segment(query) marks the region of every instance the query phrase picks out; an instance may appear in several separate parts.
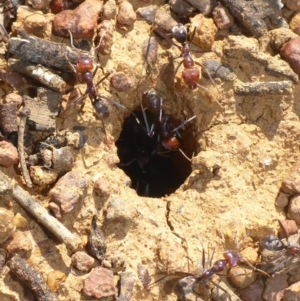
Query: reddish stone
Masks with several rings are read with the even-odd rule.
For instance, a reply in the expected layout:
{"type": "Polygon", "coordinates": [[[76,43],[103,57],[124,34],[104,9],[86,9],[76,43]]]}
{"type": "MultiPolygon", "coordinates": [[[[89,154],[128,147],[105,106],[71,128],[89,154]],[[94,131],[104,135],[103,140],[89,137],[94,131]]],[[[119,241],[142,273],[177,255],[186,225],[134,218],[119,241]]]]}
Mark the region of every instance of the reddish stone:
{"type": "Polygon", "coordinates": [[[17,149],[12,143],[5,141],[0,141],[0,165],[2,165],[6,167],[9,167],[19,162],[19,158],[17,149]]]}
{"type": "Polygon", "coordinates": [[[281,48],[280,51],[281,56],[288,62],[295,73],[299,74],[300,72],[300,37],[297,37],[284,44],[281,48]]]}
{"type": "Polygon", "coordinates": [[[113,273],[111,270],[104,268],[100,267],[96,267],[90,274],[88,278],[85,280],[83,289],[83,293],[88,296],[90,297],[94,297],[99,299],[104,297],[115,296],[116,294],[116,290],[114,284],[114,280],[113,273]]]}
{"type": "Polygon", "coordinates": [[[78,252],[76,252],[72,257],[72,265],[77,269],[81,271],[86,272],[90,271],[93,266],[95,262],[95,259],[84,252],[82,251],[78,252]]]}
{"type": "Polygon", "coordinates": [[[287,234],[288,237],[298,233],[298,228],[297,225],[294,220],[283,220],[283,221],[281,221],[281,223],[284,228],[284,230],[285,230],[286,234],[284,233],[284,231],[281,229],[281,226],[278,232],[278,236],[279,236],[279,238],[281,238],[281,239],[286,238],[286,234],[287,234]]]}
{"type": "Polygon", "coordinates": [[[65,10],[59,13],[54,17],[53,22],[53,27],[52,31],[54,35],[69,38],[68,30],[70,30],[72,34],[74,39],[88,38],[92,38],[94,34],[97,27],[97,22],[99,15],[102,10],[103,5],[101,1],[93,0],[88,0],[79,5],[76,9],[72,10],[65,10]]]}

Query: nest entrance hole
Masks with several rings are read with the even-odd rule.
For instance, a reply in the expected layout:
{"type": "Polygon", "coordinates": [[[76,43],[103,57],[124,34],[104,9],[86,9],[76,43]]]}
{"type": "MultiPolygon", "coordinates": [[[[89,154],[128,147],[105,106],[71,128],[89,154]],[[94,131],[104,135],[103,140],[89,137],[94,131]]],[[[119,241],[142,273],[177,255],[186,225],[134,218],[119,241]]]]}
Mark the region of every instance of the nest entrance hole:
{"type": "MultiPolygon", "coordinates": [[[[135,190],[139,196],[144,196],[158,198],[171,194],[177,190],[184,182],[191,173],[192,169],[191,162],[179,151],[167,151],[158,140],[159,130],[153,125],[157,124],[158,117],[147,110],[144,111],[150,128],[154,126],[154,134],[149,136],[146,130],[145,120],[141,108],[137,107],[123,122],[121,133],[116,143],[117,151],[120,161],[118,167],[124,171],[131,179],[131,188],[135,190]]],[[[189,159],[197,153],[197,140],[194,134],[192,121],[179,130],[180,137],[177,138],[180,142],[180,148],[189,159]]],[[[172,123],[176,126],[181,124],[183,120],[177,120],[171,116],[172,123]]]]}

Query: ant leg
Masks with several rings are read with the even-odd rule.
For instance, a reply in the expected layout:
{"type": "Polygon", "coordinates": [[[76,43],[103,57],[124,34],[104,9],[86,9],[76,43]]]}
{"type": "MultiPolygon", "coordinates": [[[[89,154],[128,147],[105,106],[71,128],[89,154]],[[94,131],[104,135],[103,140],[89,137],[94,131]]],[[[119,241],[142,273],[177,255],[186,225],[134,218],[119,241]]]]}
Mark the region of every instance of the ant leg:
{"type": "Polygon", "coordinates": [[[230,294],[227,290],[217,283],[212,280],[208,280],[219,289],[228,295],[229,300],[232,301],[231,295],[230,294]]]}
{"type": "Polygon", "coordinates": [[[214,96],[207,88],[197,83],[196,84],[197,86],[202,89],[210,95],[211,95],[213,102],[214,102],[218,105],[221,110],[224,110],[224,108],[214,96]]]}
{"type": "Polygon", "coordinates": [[[6,43],[9,39],[9,36],[5,28],[1,23],[0,26],[0,33],[2,37],[3,41],[4,39],[6,43]]]}
{"type": "Polygon", "coordinates": [[[257,268],[250,263],[247,259],[243,258],[241,258],[241,262],[245,263],[247,265],[255,271],[260,273],[268,277],[269,278],[271,278],[271,276],[266,272],[262,270],[257,268]]]}
{"type": "Polygon", "coordinates": [[[94,51],[98,49],[101,45],[103,38],[105,35],[107,31],[108,30],[105,30],[99,41],[98,45],[94,48],[94,51]]]}
{"type": "Polygon", "coordinates": [[[152,31],[156,32],[159,35],[165,39],[166,39],[169,44],[172,45],[176,46],[179,49],[181,49],[181,47],[175,43],[173,41],[160,27],[155,24],[153,24],[152,27],[152,31]]]}
{"type": "Polygon", "coordinates": [[[194,115],[194,116],[182,122],[179,126],[172,130],[172,132],[176,132],[181,128],[191,121],[195,118],[196,118],[196,115],[194,115]]]}

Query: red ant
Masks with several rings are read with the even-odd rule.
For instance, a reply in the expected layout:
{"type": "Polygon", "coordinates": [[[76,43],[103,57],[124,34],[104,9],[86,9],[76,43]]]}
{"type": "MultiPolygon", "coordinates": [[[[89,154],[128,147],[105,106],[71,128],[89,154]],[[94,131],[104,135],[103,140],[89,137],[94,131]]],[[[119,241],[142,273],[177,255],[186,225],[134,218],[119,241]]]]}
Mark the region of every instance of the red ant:
{"type": "MultiPolygon", "coordinates": [[[[276,256],[270,260],[263,260],[262,264],[262,268],[268,272],[268,273],[273,274],[283,268],[287,266],[294,261],[295,257],[300,256],[300,246],[292,245],[288,240],[288,236],[282,222],[278,220],[280,226],[285,236],[287,242],[286,246],[277,236],[270,235],[262,239],[260,243],[261,247],[270,251],[278,251],[279,255],[276,256]]],[[[299,245],[299,239],[298,242],[299,245]]]]}
{"type": "MultiPolygon", "coordinates": [[[[205,91],[209,95],[211,96],[214,102],[216,102],[221,109],[225,109],[223,107],[207,88],[203,86],[198,83],[201,77],[201,70],[195,65],[197,65],[205,69],[210,79],[214,86],[216,86],[214,82],[207,69],[201,64],[193,60],[190,49],[188,39],[188,35],[186,27],[182,24],[178,24],[178,26],[174,26],[171,31],[173,37],[177,42],[181,44],[181,47],[172,41],[170,39],[162,30],[157,27],[156,26],[154,30],[156,31],[165,38],[172,44],[176,46],[181,52],[182,60],[176,68],[174,73],[176,74],[183,63],[184,70],[182,72],[182,78],[185,84],[189,89],[193,90],[198,87],[205,91]]],[[[196,29],[195,27],[192,37],[193,39],[196,29]]],[[[163,72],[161,70],[160,74],[163,72]]]]}
{"type": "MultiPolygon", "coordinates": [[[[179,276],[180,278],[173,287],[173,292],[177,295],[178,299],[183,301],[186,300],[186,295],[192,293],[199,296],[198,289],[204,286],[209,282],[225,293],[228,294],[229,300],[232,300],[230,294],[221,286],[212,279],[213,275],[225,276],[218,274],[226,269],[234,267],[241,263],[245,263],[249,266],[254,270],[259,272],[269,277],[271,277],[267,273],[261,270],[256,268],[252,265],[237,252],[238,251],[229,250],[223,253],[224,259],[218,259],[212,266],[212,261],[214,254],[214,250],[208,263],[211,267],[207,269],[200,275],[196,275],[189,273],[185,273],[181,272],[165,276],[154,282],[150,284],[146,287],[147,289],[154,284],[169,276],[179,276]]],[[[205,253],[203,249],[202,256],[202,266],[204,267],[206,264],[205,257],[205,253]]]]}
{"type": "MultiPolygon", "coordinates": [[[[94,68],[94,64],[92,60],[88,54],[87,56],[83,56],[78,59],[76,66],[73,66],[70,62],[69,64],[71,68],[76,75],[79,82],[86,84],[86,89],[85,93],[75,100],[73,103],[75,106],[81,103],[86,97],[88,95],[91,101],[96,114],[96,117],[102,120],[103,126],[104,126],[103,120],[109,117],[110,111],[108,106],[106,102],[109,101],[118,106],[125,109],[122,105],[104,96],[101,96],[97,93],[96,88],[99,84],[107,78],[111,74],[107,74],[94,85],[93,79],[98,69],[98,65],[95,69],[93,73],[92,71],[94,68]]],[[[72,47],[76,49],[73,43],[72,33],[68,30],[70,37],[70,42],[72,47]]],[[[97,49],[101,45],[102,39],[101,37],[98,46],[94,49],[97,49]]],[[[105,132],[105,126],[104,129],[105,132]]]]}

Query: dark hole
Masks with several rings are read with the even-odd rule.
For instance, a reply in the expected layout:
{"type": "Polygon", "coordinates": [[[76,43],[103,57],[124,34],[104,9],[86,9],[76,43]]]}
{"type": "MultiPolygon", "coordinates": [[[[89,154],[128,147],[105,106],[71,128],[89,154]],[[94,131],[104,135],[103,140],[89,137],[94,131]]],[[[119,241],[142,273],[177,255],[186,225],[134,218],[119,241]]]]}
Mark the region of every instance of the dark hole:
{"type": "MultiPolygon", "coordinates": [[[[137,109],[125,119],[120,136],[116,143],[120,160],[119,166],[130,178],[132,183],[131,188],[135,189],[138,195],[158,198],[172,193],[177,190],[190,174],[192,170],[191,163],[179,150],[175,151],[167,151],[162,145],[160,138],[158,117],[147,110],[145,112],[149,127],[153,126],[153,135],[148,135],[145,129],[145,121],[141,110],[137,109]]],[[[186,125],[184,130],[180,129],[176,135],[180,143],[180,149],[184,152],[187,157],[191,158],[196,149],[196,140],[192,135],[192,122],[186,125]]],[[[176,127],[181,124],[181,121],[172,118],[172,123],[176,127]]]]}

